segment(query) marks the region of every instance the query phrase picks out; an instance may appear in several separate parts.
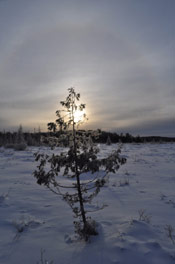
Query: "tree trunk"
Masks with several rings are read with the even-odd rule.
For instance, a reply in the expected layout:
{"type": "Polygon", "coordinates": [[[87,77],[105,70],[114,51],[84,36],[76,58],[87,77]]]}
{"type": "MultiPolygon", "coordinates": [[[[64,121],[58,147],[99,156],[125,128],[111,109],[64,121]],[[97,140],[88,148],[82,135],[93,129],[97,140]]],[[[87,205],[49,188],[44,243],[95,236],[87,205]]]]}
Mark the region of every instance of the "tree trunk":
{"type": "Polygon", "coordinates": [[[73,105],[72,103],[72,111],[73,127],[72,125],[73,131],[73,146],[74,150],[75,166],[75,171],[77,183],[78,197],[79,197],[80,209],[83,222],[84,226],[84,230],[86,229],[87,221],[86,222],[86,217],[84,207],[82,195],[81,189],[80,180],[78,169],[77,162],[77,153],[76,136],[76,132],[75,128],[74,115],[73,110],[74,112],[73,105]]]}

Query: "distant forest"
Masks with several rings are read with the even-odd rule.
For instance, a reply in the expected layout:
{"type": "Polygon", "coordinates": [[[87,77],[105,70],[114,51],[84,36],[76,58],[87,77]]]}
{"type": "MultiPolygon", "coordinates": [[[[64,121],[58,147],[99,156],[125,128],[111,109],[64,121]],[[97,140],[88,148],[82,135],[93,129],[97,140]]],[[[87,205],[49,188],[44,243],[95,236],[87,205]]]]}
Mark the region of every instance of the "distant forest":
{"type": "MultiPolygon", "coordinates": [[[[61,137],[64,133],[65,137],[63,144],[64,142],[64,146],[68,146],[69,144],[69,132],[39,132],[41,131],[31,133],[29,132],[22,132],[22,127],[20,131],[20,128],[19,131],[15,132],[0,132],[0,144],[1,148],[3,146],[9,148],[13,147],[16,144],[24,143],[28,146],[39,146],[43,145],[45,146],[49,145],[49,138],[51,138],[55,141],[61,137]]],[[[132,136],[132,135],[128,133],[124,133],[118,134],[114,132],[109,132],[98,130],[98,137],[93,137],[93,135],[92,130],[84,131],[86,130],[78,130],[77,133],[82,134],[82,133],[86,133],[86,135],[91,137],[92,142],[97,143],[102,143],[110,145],[112,143],[156,143],[175,142],[175,137],[171,138],[170,137],[152,136],[132,136]]]]}

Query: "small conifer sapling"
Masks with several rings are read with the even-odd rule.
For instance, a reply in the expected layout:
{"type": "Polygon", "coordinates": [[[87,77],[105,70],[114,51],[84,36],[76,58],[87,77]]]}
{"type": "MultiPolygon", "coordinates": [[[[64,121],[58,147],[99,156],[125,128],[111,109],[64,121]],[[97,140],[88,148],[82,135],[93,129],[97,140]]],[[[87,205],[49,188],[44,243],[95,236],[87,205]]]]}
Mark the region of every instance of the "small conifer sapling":
{"type": "MultiPolygon", "coordinates": [[[[116,173],[120,166],[126,162],[126,159],[120,155],[121,150],[119,149],[113,152],[107,158],[99,158],[98,155],[99,150],[95,144],[90,144],[89,139],[89,132],[83,131],[79,131],[78,127],[86,117],[85,110],[85,104],[79,103],[80,98],[80,94],[75,92],[75,88],[68,88],[68,95],[65,101],[60,101],[62,108],[63,109],[55,111],[58,118],[55,123],[57,125],[51,127],[55,127],[59,126],[59,129],[65,131],[58,140],[60,144],[64,137],[67,137],[71,143],[67,152],[63,152],[56,154],[49,155],[42,153],[35,153],[35,160],[39,163],[36,170],[33,172],[38,184],[45,186],[68,203],[72,210],[75,218],[74,224],[76,233],[82,238],[87,241],[91,235],[97,235],[97,231],[94,223],[89,216],[89,213],[102,209],[104,205],[89,211],[88,206],[96,195],[100,192],[100,190],[105,184],[108,178],[108,173],[116,173]],[[67,184],[62,184],[61,176],[67,177],[67,184]]],[[[94,131],[91,136],[98,137],[98,132],[94,131]]]]}

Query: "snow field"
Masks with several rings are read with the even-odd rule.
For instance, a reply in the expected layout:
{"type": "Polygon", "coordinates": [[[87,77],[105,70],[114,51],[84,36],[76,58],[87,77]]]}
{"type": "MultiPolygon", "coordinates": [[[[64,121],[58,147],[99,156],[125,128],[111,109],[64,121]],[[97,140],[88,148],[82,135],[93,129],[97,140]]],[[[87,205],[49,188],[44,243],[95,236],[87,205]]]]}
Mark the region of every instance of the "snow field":
{"type": "MultiPolygon", "coordinates": [[[[20,152],[8,149],[0,148],[0,260],[0,264],[39,263],[42,249],[46,250],[43,258],[49,261],[53,260],[54,264],[90,264],[128,264],[132,263],[153,264],[168,264],[175,263],[175,232],[169,228],[175,228],[175,144],[123,144],[122,154],[127,157],[127,163],[120,168],[117,174],[110,174],[108,185],[101,189],[100,193],[91,204],[100,205],[105,203],[106,207],[102,210],[90,215],[96,221],[99,235],[92,238],[90,244],[77,240],[74,234],[73,219],[71,210],[67,204],[58,197],[42,186],[37,185],[36,180],[32,175],[36,165],[33,155],[39,149],[35,147],[20,152]]],[[[101,151],[99,155],[103,156],[117,148],[116,143],[110,146],[99,145],[101,151]]],[[[50,149],[42,147],[40,151],[52,153],[50,149]]],[[[53,151],[61,151],[59,148],[53,151]]]]}

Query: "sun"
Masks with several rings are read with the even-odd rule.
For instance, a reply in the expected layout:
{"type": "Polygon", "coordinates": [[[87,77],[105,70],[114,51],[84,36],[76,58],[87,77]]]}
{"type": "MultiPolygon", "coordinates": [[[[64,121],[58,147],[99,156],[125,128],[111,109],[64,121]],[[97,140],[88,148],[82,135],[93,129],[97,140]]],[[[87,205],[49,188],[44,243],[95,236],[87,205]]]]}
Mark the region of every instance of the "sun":
{"type": "Polygon", "coordinates": [[[75,123],[82,121],[83,121],[84,115],[85,115],[85,111],[84,110],[80,111],[81,110],[76,110],[74,113],[74,119],[75,123]]]}

